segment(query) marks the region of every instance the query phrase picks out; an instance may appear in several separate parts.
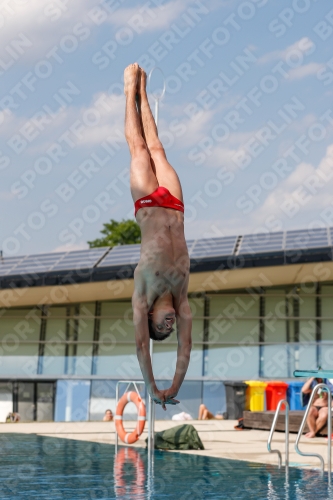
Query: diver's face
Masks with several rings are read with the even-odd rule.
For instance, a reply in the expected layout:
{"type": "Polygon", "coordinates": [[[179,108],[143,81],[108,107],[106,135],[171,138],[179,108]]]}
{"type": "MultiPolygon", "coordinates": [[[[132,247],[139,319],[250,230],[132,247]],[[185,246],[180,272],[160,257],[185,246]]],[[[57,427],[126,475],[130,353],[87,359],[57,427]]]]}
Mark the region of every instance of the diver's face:
{"type": "Polygon", "coordinates": [[[150,317],[152,321],[153,327],[157,333],[164,334],[170,334],[173,329],[173,325],[175,322],[175,311],[169,308],[168,310],[162,309],[158,309],[154,308],[154,310],[150,313],[150,317]]]}

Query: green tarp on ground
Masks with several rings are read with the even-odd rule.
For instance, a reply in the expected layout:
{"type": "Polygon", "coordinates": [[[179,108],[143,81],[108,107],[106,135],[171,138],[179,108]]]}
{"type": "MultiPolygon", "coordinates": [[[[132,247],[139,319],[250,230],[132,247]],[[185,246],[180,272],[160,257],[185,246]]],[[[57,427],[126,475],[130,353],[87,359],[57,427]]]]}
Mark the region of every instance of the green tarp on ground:
{"type": "MultiPolygon", "coordinates": [[[[159,432],[155,433],[155,449],[168,450],[189,450],[193,449],[196,450],[200,449],[203,450],[204,448],[203,444],[196,430],[193,425],[184,424],[159,432]]],[[[148,438],[146,438],[146,445],[148,442],[148,438]]]]}

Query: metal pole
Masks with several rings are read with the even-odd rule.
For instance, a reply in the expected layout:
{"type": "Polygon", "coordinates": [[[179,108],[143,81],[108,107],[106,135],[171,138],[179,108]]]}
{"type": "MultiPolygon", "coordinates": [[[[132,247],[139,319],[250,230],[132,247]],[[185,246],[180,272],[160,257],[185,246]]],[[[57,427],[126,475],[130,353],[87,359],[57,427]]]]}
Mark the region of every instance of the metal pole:
{"type": "Polygon", "coordinates": [[[289,462],[289,406],[288,402],[286,402],[285,407],[285,455],[285,466],[286,474],[288,474],[289,462]]]}
{"type": "MultiPolygon", "coordinates": [[[[165,84],[164,75],[161,69],[155,66],[150,72],[148,77],[149,87],[151,93],[155,101],[155,116],[154,116],[156,127],[158,127],[159,109],[159,101],[163,98],[166,88],[165,84]],[[159,71],[162,75],[163,81],[163,85],[160,94],[152,93],[151,86],[151,78],[154,72],[155,71],[159,71]]],[[[155,409],[154,402],[149,394],[148,421],[148,452],[149,456],[148,459],[149,467],[152,467],[153,471],[153,464],[149,461],[153,459],[154,443],[155,419],[155,409]]],[[[153,341],[154,340],[150,339],[150,353],[151,363],[153,366],[153,341]]]]}
{"type": "MultiPolygon", "coordinates": [[[[149,456],[148,461],[150,461],[150,458],[154,449],[154,402],[149,393],[148,395],[148,454],[149,456]]],[[[150,353],[151,363],[153,363],[153,341],[154,340],[150,339],[150,353]]]]}
{"type": "MultiPolygon", "coordinates": [[[[119,380],[116,385],[116,407],[117,409],[119,398],[119,380]]],[[[116,438],[115,445],[115,451],[117,455],[118,449],[118,434],[116,428],[115,429],[116,438]]]]}
{"type": "Polygon", "coordinates": [[[328,431],[328,460],[327,464],[328,474],[328,485],[331,486],[331,449],[332,429],[332,395],[330,390],[328,386],[326,384],[326,386],[328,390],[328,423],[327,427],[328,431]]]}

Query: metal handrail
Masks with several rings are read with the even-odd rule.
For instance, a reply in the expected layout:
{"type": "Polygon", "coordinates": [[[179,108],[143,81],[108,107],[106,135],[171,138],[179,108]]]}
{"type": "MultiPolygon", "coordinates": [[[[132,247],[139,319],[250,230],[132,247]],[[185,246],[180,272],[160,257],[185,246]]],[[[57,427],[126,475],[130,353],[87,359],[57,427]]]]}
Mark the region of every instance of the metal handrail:
{"type": "Polygon", "coordinates": [[[309,413],[314,399],[318,389],[323,388],[328,391],[328,420],[327,424],[328,432],[328,458],[327,462],[328,472],[328,479],[329,485],[331,482],[331,445],[332,423],[332,396],[331,391],[328,385],[324,383],[320,383],[315,386],[311,394],[309,402],[302,421],[297,437],[295,444],[295,450],[299,455],[303,456],[312,457],[316,457],[320,460],[321,464],[321,469],[324,473],[325,466],[324,462],[324,458],[320,454],[312,453],[306,453],[299,450],[299,444],[306,422],[309,413]]]}
{"type": "Polygon", "coordinates": [[[280,450],[271,450],[271,443],[275,429],[278,418],[282,405],[284,404],[286,408],[285,413],[285,467],[288,468],[289,464],[289,405],[287,400],[280,400],[277,407],[275,414],[270,432],[267,443],[267,448],[269,453],[278,453],[279,468],[281,468],[282,462],[282,456],[280,450]]]}

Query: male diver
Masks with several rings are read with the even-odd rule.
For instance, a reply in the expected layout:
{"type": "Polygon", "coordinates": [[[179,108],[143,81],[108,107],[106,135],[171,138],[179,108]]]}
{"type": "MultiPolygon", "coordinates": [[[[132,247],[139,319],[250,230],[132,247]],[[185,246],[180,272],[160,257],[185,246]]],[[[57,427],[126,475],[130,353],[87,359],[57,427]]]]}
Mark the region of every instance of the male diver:
{"type": "Polygon", "coordinates": [[[139,262],[134,273],[134,291],[132,299],[133,317],[138,360],[149,393],[154,401],[165,409],[167,404],[176,404],[180,402],[175,398],[184,379],[190,361],[192,317],[187,295],[190,263],[184,233],[184,208],[182,190],[178,176],[167,160],[150,108],[146,91],[146,74],[136,63],[128,66],[124,73],[124,91],[126,99],[125,133],[131,156],[130,179],[131,192],[135,206],[135,217],[141,229],[141,253],[139,262]],[[171,387],[166,390],[159,390],[155,382],[149,350],[150,338],[159,341],[166,339],[172,332],[176,322],[178,344],[176,370],[171,387]]]}

